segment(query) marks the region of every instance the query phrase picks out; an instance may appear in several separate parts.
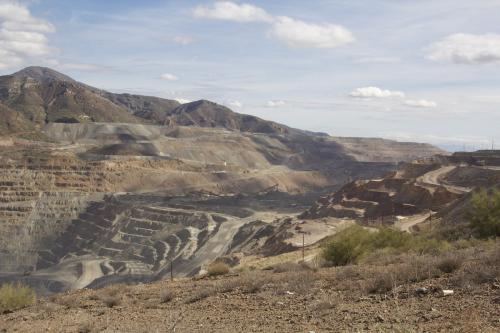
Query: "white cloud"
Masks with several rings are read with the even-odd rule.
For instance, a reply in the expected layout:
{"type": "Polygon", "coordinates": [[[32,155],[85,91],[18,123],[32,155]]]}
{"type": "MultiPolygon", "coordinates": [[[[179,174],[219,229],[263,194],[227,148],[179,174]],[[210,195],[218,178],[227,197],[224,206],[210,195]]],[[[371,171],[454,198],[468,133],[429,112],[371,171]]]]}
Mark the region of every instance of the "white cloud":
{"type": "Polygon", "coordinates": [[[236,101],[229,101],[227,104],[232,107],[239,108],[243,107],[243,103],[239,101],[235,100],[236,101]]]}
{"type": "Polygon", "coordinates": [[[206,6],[199,6],[194,9],[193,14],[196,18],[203,18],[241,22],[255,22],[259,21],[264,22],[271,22],[274,18],[262,8],[249,4],[239,4],[228,1],[218,1],[210,7],[206,6]]]}
{"type": "Polygon", "coordinates": [[[356,59],[353,61],[354,63],[365,64],[384,64],[397,63],[401,62],[401,59],[397,57],[371,57],[367,56],[369,57],[364,57],[356,59]]]}
{"type": "Polygon", "coordinates": [[[274,37],[293,47],[333,48],[348,43],[353,42],[354,38],[351,32],[342,26],[331,24],[319,24],[309,23],[283,16],[276,19],[270,32],[270,36],[274,37]]]}
{"type": "Polygon", "coordinates": [[[404,92],[398,91],[384,90],[377,87],[369,86],[371,87],[366,87],[358,88],[351,92],[350,95],[351,97],[360,98],[393,98],[395,97],[400,98],[404,98],[405,96],[404,92]]]}
{"type": "Polygon", "coordinates": [[[171,40],[175,43],[183,45],[187,45],[192,43],[196,40],[192,37],[190,36],[176,36],[171,40]]]}
{"type": "Polygon", "coordinates": [[[160,75],[160,79],[168,81],[174,81],[178,80],[178,77],[172,74],[168,73],[163,73],[165,74],[160,75]]]}
{"type": "Polygon", "coordinates": [[[423,99],[419,99],[421,100],[406,100],[404,103],[405,105],[413,107],[426,108],[433,108],[437,107],[437,103],[432,101],[430,101],[423,99]]]}
{"type": "Polygon", "coordinates": [[[203,18],[241,22],[265,22],[273,25],[268,34],[269,36],[280,40],[293,47],[333,48],[348,43],[353,42],[354,38],[351,32],[342,26],[328,23],[321,24],[309,23],[284,16],[274,17],[261,8],[250,4],[239,4],[228,1],[219,1],[210,6],[199,6],[194,9],[193,14],[195,18],[203,18]]]}
{"type": "Polygon", "coordinates": [[[184,104],[191,103],[191,100],[186,99],[182,98],[175,98],[175,101],[179,102],[180,104],[184,104]]]}
{"type": "Polygon", "coordinates": [[[21,65],[27,60],[41,57],[46,58],[56,51],[49,46],[46,34],[56,31],[54,27],[50,22],[33,17],[26,6],[13,1],[0,1],[0,69],[8,68],[21,65]]]}
{"type": "Polygon", "coordinates": [[[427,48],[428,53],[425,58],[435,61],[448,61],[456,63],[469,64],[483,64],[487,63],[500,62],[500,34],[487,34],[479,35],[458,33],[451,35],[433,44],[427,48]]]}
{"type": "Polygon", "coordinates": [[[268,101],[266,105],[268,106],[266,107],[280,107],[286,105],[286,102],[282,100],[270,100],[272,101],[268,101]]]}

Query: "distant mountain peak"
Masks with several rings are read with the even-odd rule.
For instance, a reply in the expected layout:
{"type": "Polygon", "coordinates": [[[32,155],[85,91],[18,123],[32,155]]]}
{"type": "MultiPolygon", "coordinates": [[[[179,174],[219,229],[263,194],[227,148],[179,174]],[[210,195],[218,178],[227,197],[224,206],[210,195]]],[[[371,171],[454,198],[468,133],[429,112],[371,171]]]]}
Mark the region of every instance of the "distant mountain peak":
{"type": "Polygon", "coordinates": [[[203,99],[195,101],[188,103],[184,104],[198,107],[205,106],[221,106],[222,108],[222,105],[220,105],[214,102],[208,100],[203,99]]]}
{"type": "Polygon", "coordinates": [[[72,78],[54,70],[46,67],[31,66],[23,69],[13,74],[13,76],[18,77],[29,77],[37,81],[43,82],[50,81],[59,81],[76,82],[72,78]]]}

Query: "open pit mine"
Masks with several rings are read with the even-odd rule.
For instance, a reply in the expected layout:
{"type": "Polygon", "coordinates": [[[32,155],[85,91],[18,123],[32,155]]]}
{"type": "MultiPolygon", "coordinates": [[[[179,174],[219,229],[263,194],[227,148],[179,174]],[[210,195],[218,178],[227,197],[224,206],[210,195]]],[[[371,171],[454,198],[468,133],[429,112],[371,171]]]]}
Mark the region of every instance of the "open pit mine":
{"type": "Polygon", "coordinates": [[[118,282],[156,280],[171,277],[195,276],[216,259],[236,263],[248,256],[270,256],[294,250],[300,246],[299,230],[307,231],[306,243],[313,244],[351,221],[385,219],[385,223],[393,223],[407,229],[414,227],[469,192],[471,177],[498,178],[498,170],[484,165],[500,164],[492,157],[480,167],[460,167],[466,160],[477,156],[446,156],[444,152],[428,144],[406,143],[380,139],[335,137],[296,129],[255,117],[236,113],[223,106],[205,100],[184,104],[154,97],[111,93],[88,86],[47,68],[31,67],[0,79],[0,280],[5,281],[22,281],[47,294],[73,289],[99,287],[118,282]]]}

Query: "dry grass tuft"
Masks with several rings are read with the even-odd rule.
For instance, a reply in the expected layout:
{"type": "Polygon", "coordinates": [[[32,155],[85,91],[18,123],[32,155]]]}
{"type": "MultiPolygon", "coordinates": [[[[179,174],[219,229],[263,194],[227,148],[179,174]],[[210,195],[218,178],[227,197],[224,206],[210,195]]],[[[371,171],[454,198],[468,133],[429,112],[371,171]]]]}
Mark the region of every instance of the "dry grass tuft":
{"type": "Polygon", "coordinates": [[[339,297],[330,296],[326,296],[319,300],[314,303],[313,303],[311,307],[314,312],[322,312],[336,308],[340,304],[341,300],[339,297]]]}
{"type": "Polygon", "coordinates": [[[196,291],[187,298],[184,303],[187,304],[189,304],[194,303],[207,298],[211,296],[213,293],[213,291],[207,288],[204,288],[196,291]]]}
{"type": "Polygon", "coordinates": [[[284,262],[286,263],[281,263],[273,267],[273,271],[274,273],[295,272],[307,271],[311,270],[311,266],[310,268],[306,263],[302,262],[298,263],[292,262],[284,262]]]}
{"type": "Polygon", "coordinates": [[[209,276],[216,276],[225,275],[229,273],[230,269],[228,265],[222,262],[215,262],[210,265],[207,270],[209,276]]]}
{"type": "Polygon", "coordinates": [[[293,273],[288,276],[288,282],[287,284],[290,291],[296,292],[300,294],[310,294],[314,288],[317,277],[313,272],[306,271],[302,272],[293,273]]]}
{"type": "Polygon", "coordinates": [[[68,309],[76,308],[80,307],[81,303],[79,299],[75,297],[67,296],[66,296],[59,298],[55,298],[54,301],[55,303],[65,307],[68,309]]]}
{"type": "Polygon", "coordinates": [[[112,308],[120,304],[121,300],[119,297],[115,296],[103,296],[102,298],[101,296],[101,300],[108,308],[112,308]]]}
{"type": "Polygon", "coordinates": [[[440,259],[437,263],[437,268],[444,273],[451,273],[455,271],[461,267],[463,263],[463,258],[457,255],[450,255],[440,259]]]}
{"type": "Polygon", "coordinates": [[[241,285],[240,281],[232,279],[231,280],[227,279],[225,279],[217,282],[214,286],[214,291],[217,293],[227,293],[231,292],[236,289],[241,285]]]}
{"type": "Polygon", "coordinates": [[[173,300],[175,296],[174,292],[173,292],[170,290],[165,290],[160,293],[160,303],[167,303],[173,300]]]}

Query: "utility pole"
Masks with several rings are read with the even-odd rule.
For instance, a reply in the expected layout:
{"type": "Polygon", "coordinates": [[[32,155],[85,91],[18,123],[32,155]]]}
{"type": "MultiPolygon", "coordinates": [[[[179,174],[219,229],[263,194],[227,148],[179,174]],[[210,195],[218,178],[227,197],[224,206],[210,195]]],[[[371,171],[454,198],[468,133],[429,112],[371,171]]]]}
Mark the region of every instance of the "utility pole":
{"type": "Polygon", "coordinates": [[[305,262],[305,233],[303,233],[302,236],[303,236],[302,239],[303,237],[302,242],[303,240],[302,245],[302,261],[305,262]]]}

